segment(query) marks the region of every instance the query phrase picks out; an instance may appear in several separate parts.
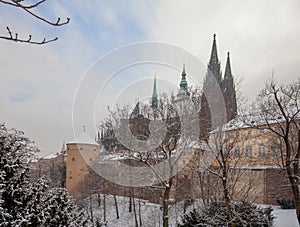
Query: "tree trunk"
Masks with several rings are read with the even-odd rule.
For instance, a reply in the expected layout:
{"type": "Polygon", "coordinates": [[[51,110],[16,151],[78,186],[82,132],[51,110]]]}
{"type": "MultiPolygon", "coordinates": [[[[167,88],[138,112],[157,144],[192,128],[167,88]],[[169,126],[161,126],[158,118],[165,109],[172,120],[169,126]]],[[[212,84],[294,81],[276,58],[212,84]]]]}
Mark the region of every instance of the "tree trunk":
{"type": "Polygon", "coordinates": [[[94,220],[93,213],[92,200],[91,195],[89,195],[90,210],[91,219],[92,225],[93,227],[94,225],[94,220]]]}
{"type": "Polygon", "coordinates": [[[101,199],[99,191],[97,194],[98,200],[98,207],[101,207],[101,199]]]}
{"type": "Polygon", "coordinates": [[[170,193],[172,185],[172,179],[169,179],[168,184],[168,186],[166,186],[164,191],[163,198],[163,202],[162,200],[163,204],[162,206],[163,212],[163,227],[168,227],[169,225],[169,219],[168,215],[169,205],[169,201],[170,193]]]}
{"type": "Polygon", "coordinates": [[[286,148],[286,163],[285,161],[286,166],[286,170],[291,186],[293,194],[294,200],[294,204],[295,206],[297,219],[299,224],[300,224],[300,203],[299,184],[298,178],[299,176],[299,165],[300,145],[300,130],[298,130],[298,143],[297,152],[295,157],[294,160],[291,160],[291,148],[289,140],[289,136],[288,132],[284,138],[284,140],[286,148]]]}
{"type": "Polygon", "coordinates": [[[132,199],[133,203],[133,207],[135,220],[135,226],[138,227],[138,223],[136,209],[135,203],[134,192],[132,193],[133,197],[132,199]]]}
{"type": "Polygon", "coordinates": [[[107,195],[103,194],[103,214],[104,222],[106,222],[106,196],[107,195]]]}
{"type": "Polygon", "coordinates": [[[129,213],[132,212],[132,188],[130,188],[129,197],[129,213]]]}
{"type": "Polygon", "coordinates": [[[116,195],[112,196],[114,197],[114,200],[116,212],[117,219],[119,219],[119,215],[118,206],[116,195]]]}
{"type": "Polygon", "coordinates": [[[294,203],[296,211],[297,218],[299,225],[300,223],[300,200],[299,187],[298,182],[295,178],[297,177],[293,177],[293,175],[292,170],[290,166],[287,166],[287,172],[288,176],[291,186],[293,194],[294,199],[294,203]]]}
{"type": "Polygon", "coordinates": [[[294,192],[294,200],[296,211],[297,218],[298,220],[299,225],[300,223],[300,203],[299,186],[299,178],[298,180],[299,174],[299,168],[300,150],[300,129],[298,129],[298,135],[297,141],[298,139],[298,144],[296,156],[294,161],[294,165],[295,183],[297,185],[293,186],[296,187],[292,190],[296,192],[296,195],[294,192]]]}
{"type": "Polygon", "coordinates": [[[138,201],[139,215],[139,222],[140,226],[142,226],[142,222],[141,211],[141,204],[140,197],[138,201]]]}
{"type": "Polygon", "coordinates": [[[222,182],[224,197],[227,209],[228,215],[230,222],[231,226],[234,227],[235,227],[235,224],[233,218],[233,213],[231,207],[231,200],[229,194],[227,178],[227,176],[225,168],[223,170],[223,175],[222,182]]]}

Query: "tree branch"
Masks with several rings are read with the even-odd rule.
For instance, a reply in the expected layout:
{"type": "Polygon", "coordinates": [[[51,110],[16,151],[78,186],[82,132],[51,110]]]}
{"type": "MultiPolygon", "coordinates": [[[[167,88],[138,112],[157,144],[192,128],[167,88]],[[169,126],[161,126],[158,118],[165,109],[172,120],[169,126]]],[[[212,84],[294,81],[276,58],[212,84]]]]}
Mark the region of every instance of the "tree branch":
{"type": "Polygon", "coordinates": [[[18,38],[18,33],[15,33],[13,37],[13,35],[9,27],[6,27],[6,28],[8,32],[9,36],[0,36],[0,39],[3,39],[16,42],[26,43],[40,45],[46,44],[54,41],[58,40],[58,37],[56,37],[52,39],[47,39],[45,38],[41,41],[34,41],[32,40],[32,36],[30,33],[28,39],[22,39],[18,38]]]}
{"type": "MultiPolygon", "coordinates": [[[[40,0],[33,4],[27,5],[21,3],[25,1],[23,0],[12,0],[10,1],[0,0],[0,3],[23,9],[25,11],[29,14],[38,19],[52,26],[62,26],[67,24],[70,22],[70,18],[67,17],[65,21],[61,23],[61,19],[59,16],[55,22],[53,22],[31,11],[31,9],[35,8],[46,1],[47,0],[40,0]]],[[[35,44],[39,45],[49,43],[58,40],[58,36],[52,39],[47,39],[45,38],[41,41],[32,41],[32,35],[29,34],[29,38],[27,39],[22,39],[18,38],[18,33],[15,33],[13,37],[11,30],[10,32],[9,27],[6,27],[8,31],[9,35],[10,36],[0,36],[0,39],[3,39],[11,41],[24,43],[35,44]]]]}
{"type": "Polygon", "coordinates": [[[30,10],[19,3],[16,3],[17,5],[28,13],[40,20],[44,21],[44,22],[53,26],[61,26],[69,23],[70,22],[70,18],[67,17],[66,21],[61,23],[60,22],[60,17],[58,17],[56,22],[55,23],[48,20],[30,11],[30,10]]]}
{"type": "Polygon", "coordinates": [[[9,5],[16,7],[28,8],[27,9],[38,7],[37,6],[46,1],[47,0],[42,0],[37,2],[37,3],[29,5],[16,4],[25,0],[12,0],[12,2],[11,2],[0,0],[0,4],[1,3],[9,5]]]}

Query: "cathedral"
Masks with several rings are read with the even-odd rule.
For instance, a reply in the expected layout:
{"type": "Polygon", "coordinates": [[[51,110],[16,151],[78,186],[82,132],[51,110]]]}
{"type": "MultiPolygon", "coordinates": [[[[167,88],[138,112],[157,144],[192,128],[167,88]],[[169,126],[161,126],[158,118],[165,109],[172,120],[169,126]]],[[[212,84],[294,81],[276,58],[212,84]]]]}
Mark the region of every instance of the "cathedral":
{"type": "MultiPolygon", "coordinates": [[[[204,87],[206,82],[212,77],[214,77],[214,81],[216,81],[222,93],[226,110],[226,122],[228,122],[236,117],[237,113],[237,108],[236,93],[233,74],[232,76],[230,57],[230,52],[227,53],[227,59],[224,76],[222,76],[221,66],[221,62],[219,61],[216,40],[216,36],[214,33],[212,48],[209,62],[207,66],[207,72],[204,79],[204,87]]],[[[201,98],[201,108],[199,113],[200,135],[200,139],[207,141],[209,136],[209,132],[213,130],[211,122],[211,114],[209,105],[204,93],[202,93],[201,98]]],[[[179,90],[174,100],[181,100],[189,97],[188,86],[186,75],[185,65],[184,63],[183,68],[181,75],[181,80],[179,86],[179,90]]],[[[157,109],[157,100],[156,81],[155,77],[152,98],[152,107],[157,109]]]]}
{"type": "MultiPolygon", "coordinates": [[[[211,54],[207,67],[207,71],[204,80],[204,87],[206,82],[213,77],[217,83],[222,93],[226,109],[226,118],[227,122],[235,118],[237,114],[237,109],[236,94],[233,75],[231,69],[230,54],[228,51],[224,76],[222,74],[221,67],[221,63],[218,57],[218,54],[216,40],[216,36],[214,33],[211,54]]],[[[213,130],[212,126],[210,109],[206,95],[202,91],[201,100],[201,107],[199,113],[200,139],[208,141],[209,132],[213,130]]],[[[140,113],[139,102],[136,106],[130,116],[131,128],[137,128],[132,131],[145,131],[146,125],[148,125],[150,120],[140,113]]],[[[106,147],[110,152],[114,146],[116,151],[120,147],[125,148],[114,139],[114,133],[110,130],[105,130],[101,132],[101,137],[98,135],[97,141],[106,147]]],[[[181,75],[181,80],[179,86],[179,91],[173,101],[176,101],[188,98],[190,95],[188,90],[188,86],[186,70],[184,63],[181,75]]],[[[155,116],[158,107],[158,99],[156,81],[156,77],[154,78],[153,91],[151,100],[151,107],[155,116]]],[[[149,136],[149,130],[143,133],[140,133],[144,138],[149,136]]]]}

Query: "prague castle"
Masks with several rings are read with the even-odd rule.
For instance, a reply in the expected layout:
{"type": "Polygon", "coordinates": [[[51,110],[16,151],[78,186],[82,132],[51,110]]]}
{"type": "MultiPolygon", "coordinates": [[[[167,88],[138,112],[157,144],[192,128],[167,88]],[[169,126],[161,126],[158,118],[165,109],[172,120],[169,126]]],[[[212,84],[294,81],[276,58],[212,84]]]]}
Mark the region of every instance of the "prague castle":
{"type": "MultiPolygon", "coordinates": [[[[254,174],[256,178],[257,190],[249,197],[257,202],[275,204],[276,196],[280,194],[279,190],[272,186],[275,181],[280,188],[279,181],[281,185],[287,185],[275,164],[268,162],[268,157],[274,157],[275,152],[272,147],[271,140],[267,138],[267,134],[253,128],[230,128],[237,116],[237,106],[236,93],[229,52],[227,54],[227,59],[224,74],[222,74],[220,61],[218,56],[216,37],[214,34],[210,58],[207,67],[207,72],[204,79],[204,86],[212,77],[216,81],[222,93],[225,102],[227,127],[224,133],[229,138],[233,138],[232,134],[238,136],[243,140],[241,136],[251,132],[247,138],[243,137],[246,142],[238,144],[232,150],[234,157],[243,156],[247,157],[240,167],[244,168],[247,176],[239,183],[241,188],[251,180],[250,177],[254,174]]],[[[65,149],[57,156],[62,157],[58,163],[64,166],[62,173],[64,180],[59,186],[66,186],[70,194],[75,198],[83,198],[89,193],[88,188],[92,183],[94,192],[101,189],[101,193],[113,193],[117,195],[130,196],[132,192],[141,198],[149,200],[158,204],[161,198],[161,191],[150,187],[144,187],[140,189],[134,189],[112,183],[95,174],[90,167],[91,163],[100,156],[109,156],[127,149],[124,145],[118,142],[112,130],[104,130],[99,132],[95,140],[91,139],[85,132],[79,137],[75,141],[67,143],[65,149]],[[82,152],[86,154],[82,158],[82,152]]],[[[188,198],[202,198],[212,196],[200,186],[201,183],[200,174],[196,171],[199,164],[198,160],[207,150],[202,146],[192,147],[194,157],[181,160],[179,164],[184,166],[175,177],[174,187],[171,192],[170,197],[175,201],[184,200],[188,201],[188,198]]],[[[198,114],[199,118],[200,132],[200,136],[199,141],[209,141],[215,130],[212,126],[210,109],[207,98],[203,92],[201,95],[201,108],[198,114]]],[[[139,103],[138,103],[132,113],[129,120],[132,133],[139,139],[144,140],[149,136],[149,132],[148,128],[150,120],[144,116],[140,114],[139,103]]],[[[179,88],[176,98],[177,100],[188,99],[190,94],[188,88],[187,72],[188,64],[183,66],[179,88]]],[[[158,107],[158,99],[156,77],[154,79],[153,91],[151,101],[151,107],[155,112],[158,107]]],[[[218,179],[209,173],[204,180],[206,185],[213,187],[218,184],[218,179]]],[[[44,174],[49,175],[48,173],[38,168],[39,164],[35,164],[33,176],[37,177],[44,174]]],[[[121,159],[121,162],[131,165],[140,165],[137,161],[121,159]]],[[[173,131],[180,131],[180,126],[176,125],[173,131]]],[[[285,187],[286,196],[289,196],[289,188],[285,187]]],[[[217,164],[212,162],[212,168],[218,168],[217,164]]],[[[115,158],[117,164],[119,158],[115,158]]],[[[51,161],[54,167],[56,164],[51,161]]]]}

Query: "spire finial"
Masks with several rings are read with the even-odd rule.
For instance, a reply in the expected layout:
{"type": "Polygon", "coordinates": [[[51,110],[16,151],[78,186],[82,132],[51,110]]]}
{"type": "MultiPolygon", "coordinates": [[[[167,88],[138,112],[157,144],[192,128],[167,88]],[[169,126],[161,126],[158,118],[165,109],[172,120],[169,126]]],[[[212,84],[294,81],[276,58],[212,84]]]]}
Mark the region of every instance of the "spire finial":
{"type": "Polygon", "coordinates": [[[213,39],[216,40],[216,34],[214,32],[213,37],[213,39]]]}
{"type": "Polygon", "coordinates": [[[230,57],[230,52],[228,50],[227,55],[227,57],[230,57]]]}

